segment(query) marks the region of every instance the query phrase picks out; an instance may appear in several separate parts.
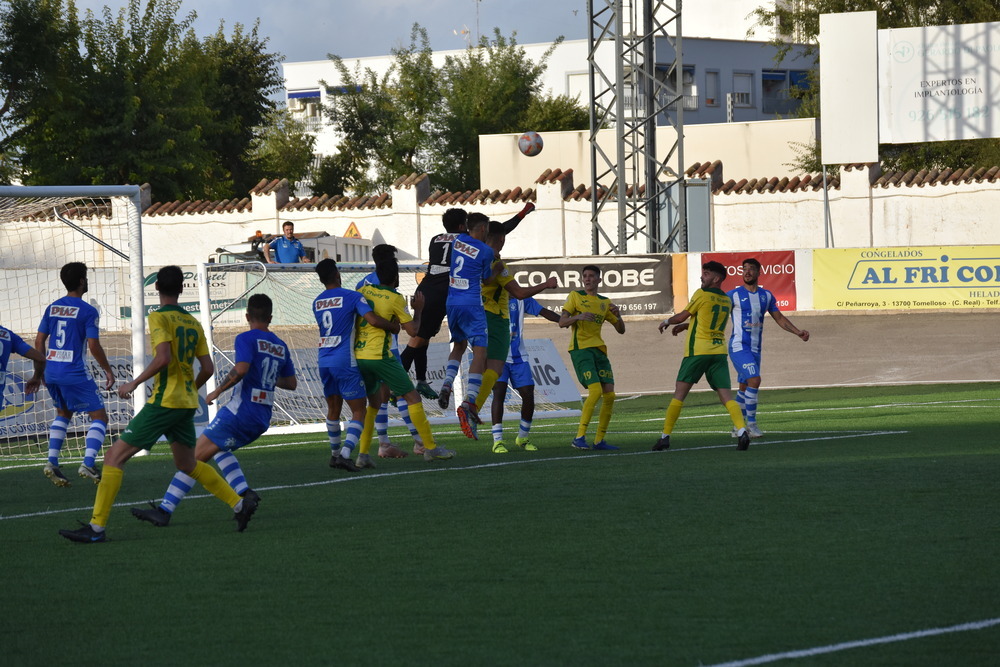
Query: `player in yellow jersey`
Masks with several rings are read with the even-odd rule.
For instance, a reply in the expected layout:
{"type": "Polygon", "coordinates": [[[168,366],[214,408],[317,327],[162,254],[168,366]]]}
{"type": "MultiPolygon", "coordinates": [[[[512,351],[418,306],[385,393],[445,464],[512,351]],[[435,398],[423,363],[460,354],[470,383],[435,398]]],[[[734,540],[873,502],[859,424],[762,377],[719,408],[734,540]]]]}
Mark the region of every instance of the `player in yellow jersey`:
{"type": "MultiPolygon", "coordinates": [[[[523,287],[514,280],[500,256],[505,243],[505,234],[503,225],[496,221],[490,221],[486,242],[494,251],[497,258],[494,263],[493,276],[488,280],[483,282],[482,289],[483,306],[486,314],[488,338],[486,357],[486,368],[476,400],[476,408],[477,414],[481,410],[502,372],[510,349],[509,296],[513,295],[516,299],[527,299],[547,289],[556,287],[558,283],[555,277],[551,277],[545,282],[532,287],[523,287]]],[[[498,454],[509,453],[504,443],[494,443],[492,451],[498,454]]],[[[471,433],[478,438],[475,426],[471,433]]]]}
{"type": "Polygon", "coordinates": [[[160,307],[148,316],[153,360],[135,379],[120,385],[118,395],[125,399],[150,379],[155,378],[151,397],[105,454],[102,478],[98,486],[91,522],[75,530],[59,530],[60,535],[75,542],[94,543],[106,541],[106,527],[112,506],[121,486],[124,464],[141,450],[150,448],[162,435],[168,438],[176,467],[202,484],[208,491],[233,508],[238,531],[244,530],[257,506],[255,497],[241,498],[213,467],[195,458],[196,437],[193,419],[199,404],[198,390],[214,373],[214,364],[202,329],[197,320],[178,306],[178,300],[183,287],[183,273],[178,266],[166,266],[159,270],[155,286],[159,294],[160,307]],[[193,365],[196,358],[201,366],[195,377],[193,365]]]}
{"type": "Polygon", "coordinates": [[[732,299],[720,288],[727,274],[724,266],[720,262],[711,261],[702,265],[701,288],[695,291],[685,309],[660,323],[659,328],[660,333],[671,327],[675,336],[686,328],[685,322],[690,318],[684,356],[677,377],[674,395],[667,409],[661,436],[653,448],[654,452],[666,450],[670,445],[670,436],[682,409],[684,400],[693,386],[704,376],[727,410],[737,431],[738,450],[748,449],[750,438],[739,405],[732,399],[725,328],[732,308],[732,299]]]}
{"type": "Polygon", "coordinates": [[[588,265],[583,268],[581,275],[584,289],[571,292],[563,306],[563,310],[559,322],[561,328],[571,327],[570,356],[579,381],[587,388],[588,394],[584,401],[577,436],[571,444],[576,449],[591,449],[586,440],[586,432],[597,403],[603,398],[595,439],[594,450],[615,450],[619,448],[606,442],[605,437],[612,415],[615,398],[613,372],[607,354],[607,348],[601,336],[601,327],[605,321],[610,322],[619,334],[625,334],[625,322],[620,318],[620,309],[607,298],[598,294],[597,290],[601,282],[601,270],[598,266],[588,265]]]}
{"type": "MultiPolygon", "coordinates": [[[[359,316],[356,323],[355,355],[368,397],[368,406],[359,445],[360,449],[356,465],[360,468],[374,468],[369,452],[377,413],[386,398],[385,390],[407,402],[410,418],[420,436],[424,448],[423,455],[426,462],[453,458],[454,452],[436,444],[423,408],[422,400],[407,372],[391,348],[391,333],[373,326],[359,316]]],[[[398,262],[394,256],[380,261],[376,266],[378,285],[364,285],[359,291],[377,316],[396,322],[410,335],[416,335],[419,328],[420,311],[423,305],[423,295],[419,292],[413,297],[414,317],[407,311],[405,298],[396,291],[399,283],[398,262]]]]}

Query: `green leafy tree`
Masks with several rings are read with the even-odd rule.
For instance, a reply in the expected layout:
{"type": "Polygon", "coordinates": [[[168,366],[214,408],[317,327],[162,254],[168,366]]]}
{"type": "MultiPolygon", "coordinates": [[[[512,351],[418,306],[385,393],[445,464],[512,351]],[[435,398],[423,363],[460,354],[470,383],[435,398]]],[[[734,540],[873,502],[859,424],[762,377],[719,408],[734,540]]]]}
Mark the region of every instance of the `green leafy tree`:
{"type": "MultiPolygon", "coordinates": [[[[258,128],[271,127],[278,122],[294,130],[281,117],[271,115],[276,105],[270,96],[284,87],[279,65],[282,56],[266,51],[267,39],[259,37],[259,19],[248,32],[241,23],[235,25],[231,36],[227,37],[221,24],[217,32],[204,40],[204,47],[215,74],[215,83],[206,92],[206,104],[215,111],[214,123],[205,131],[204,138],[209,148],[217,154],[221,169],[228,173],[233,185],[232,190],[237,194],[247,193],[261,178],[270,175],[258,172],[259,165],[249,158],[247,150],[260,136],[258,128]]],[[[284,174],[290,181],[301,172],[284,174]]],[[[296,135],[296,141],[301,142],[301,135],[296,135]]]]}
{"type": "Polygon", "coordinates": [[[324,111],[342,137],[337,150],[346,157],[330,164],[326,175],[339,174],[344,180],[336,190],[373,191],[385,188],[401,174],[425,170],[427,166],[427,146],[430,140],[429,123],[441,100],[437,71],[431,59],[432,53],[426,31],[418,25],[413,25],[410,46],[391,50],[395,60],[388,72],[381,76],[369,68],[351,71],[337,55],[330,56],[340,75],[341,86],[326,88],[330,102],[324,111]]]}
{"type": "MultiPolygon", "coordinates": [[[[484,35],[478,47],[469,48],[460,55],[447,57],[442,70],[444,84],[443,103],[435,123],[435,140],[431,145],[435,182],[445,188],[458,190],[478,188],[479,180],[479,135],[524,131],[532,101],[540,93],[541,81],[548,59],[562,38],[557,39],[538,61],[533,61],[517,43],[514,36],[507,38],[494,28],[494,38],[491,42],[484,35]]],[[[549,128],[540,126],[531,129],[543,131],[549,128]]]]}
{"type": "MultiPolygon", "coordinates": [[[[821,14],[866,11],[876,11],[877,29],[900,28],[1000,21],[1000,2],[993,0],[805,0],[801,2],[775,3],[759,7],[753,12],[758,26],[769,30],[777,25],[784,35],[793,35],[808,46],[807,53],[815,62],[819,61],[819,18],[821,14]]],[[[989,166],[1000,164],[1000,139],[981,139],[932,143],[880,145],[880,157],[886,169],[915,169],[952,167],[989,166]]],[[[792,92],[804,101],[798,112],[800,117],[819,117],[819,81],[814,77],[808,89],[792,92]]],[[[801,150],[795,164],[804,167],[819,165],[819,146],[801,150]]],[[[778,37],[773,44],[779,48],[775,59],[781,61],[791,45],[778,37]]]]}
{"type": "Polygon", "coordinates": [[[567,95],[557,96],[539,96],[533,97],[527,110],[523,125],[525,129],[543,128],[547,132],[561,131],[584,130],[589,128],[590,119],[588,109],[580,103],[578,98],[572,98],[567,95]]]}
{"type": "Polygon", "coordinates": [[[259,179],[287,178],[290,183],[294,184],[302,181],[310,175],[313,159],[313,152],[316,138],[308,133],[305,122],[296,119],[286,110],[274,110],[265,119],[265,123],[254,129],[254,135],[249,148],[246,162],[259,179]]]}

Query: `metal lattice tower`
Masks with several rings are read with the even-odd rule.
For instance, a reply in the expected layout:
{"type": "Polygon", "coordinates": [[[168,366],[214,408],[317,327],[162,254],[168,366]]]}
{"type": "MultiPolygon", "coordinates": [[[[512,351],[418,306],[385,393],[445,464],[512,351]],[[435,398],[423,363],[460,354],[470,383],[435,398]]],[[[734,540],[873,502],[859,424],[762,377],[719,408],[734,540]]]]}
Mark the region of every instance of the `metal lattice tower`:
{"type": "Polygon", "coordinates": [[[683,0],[588,0],[589,29],[590,125],[593,254],[599,254],[602,237],[610,247],[607,254],[628,254],[630,244],[642,239],[642,252],[660,252],[687,249],[685,198],[676,195],[684,190],[683,147],[683,83],[681,13],[683,0]],[[656,131],[658,117],[664,117],[676,131],[676,140],[662,161],[657,156],[656,131]],[[657,76],[656,43],[659,37],[673,48],[673,63],[660,65],[661,76],[657,76]],[[600,127],[614,129],[615,141],[613,156],[597,142],[600,127]],[[599,213],[615,204],[617,208],[617,229],[606,228],[599,223],[599,213]],[[677,197],[673,207],[677,220],[671,220],[662,215],[667,196],[677,197]],[[613,49],[613,60],[608,60],[606,52],[613,49]],[[672,23],[674,36],[667,32],[672,23]]]}

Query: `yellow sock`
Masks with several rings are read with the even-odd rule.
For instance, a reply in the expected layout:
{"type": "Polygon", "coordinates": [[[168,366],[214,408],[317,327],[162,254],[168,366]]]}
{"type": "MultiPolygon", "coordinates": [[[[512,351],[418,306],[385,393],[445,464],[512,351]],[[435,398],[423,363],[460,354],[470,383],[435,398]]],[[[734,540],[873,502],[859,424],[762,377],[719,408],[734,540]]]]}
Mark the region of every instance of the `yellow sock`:
{"type": "Polygon", "coordinates": [[[481,410],[487,398],[491,394],[499,375],[493,369],[487,369],[482,376],[482,381],[480,389],[476,399],[476,404],[477,412],[481,410]]]}
{"type": "Polygon", "coordinates": [[[745,421],[743,417],[742,412],[738,404],[735,400],[730,400],[725,405],[726,408],[730,415],[735,428],[738,430],[745,427],[745,421]]]}
{"type": "Polygon", "coordinates": [[[418,432],[424,444],[425,449],[430,450],[436,449],[436,444],[434,440],[432,432],[421,402],[417,401],[412,404],[408,404],[409,415],[411,420],[418,432]]]}
{"type": "Polygon", "coordinates": [[[595,437],[595,441],[599,442],[605,439],[609,424],[612,417],[614,403],[616,398],[616,393],[612,391],[603,393],[603,400],[601,409],[599,415],[599,419],[597,431],[595,437]]]}
{"type": "Polygon", "coordinates": [[[111,508],[120,489],[123,476],[123,469],[114,467],[106,466],[102,469],[102,478],[97,490],[91,523],[98,526],[105,527],[108,522],[111,508]]]}
{"type": "Polygon", "coordinates": [[[601,386],[598,381],[588,386],[588,395],[583,403],[581,417],[576,438],[584,437],[590,422],[594,410],[598,401],[602,395],[601,386]]]}
{"type": "Polygon", "coordinates": [[[232,508],[234,508],[242,499],[212,466],[197,460],[195,468],[189,475],[197,481],[207,490],[232,508]]]}
{"type": "Polygon", "coordinates": [[[673,398],[666,411],[665,419],[663,425],[663,429],[662,433],[667,435],[671,434],[674,426],[681,412],[684,403],[673,398]]]}
{"type": "Polygon", "coordinates": [[[366,410],[365,418],[362,432],[359,439],[359,454],[369,454],[370,449],[373,438],[375,421],[377,414],[379,410],[379,406],[373,406],[369,405],[366,410]]]}

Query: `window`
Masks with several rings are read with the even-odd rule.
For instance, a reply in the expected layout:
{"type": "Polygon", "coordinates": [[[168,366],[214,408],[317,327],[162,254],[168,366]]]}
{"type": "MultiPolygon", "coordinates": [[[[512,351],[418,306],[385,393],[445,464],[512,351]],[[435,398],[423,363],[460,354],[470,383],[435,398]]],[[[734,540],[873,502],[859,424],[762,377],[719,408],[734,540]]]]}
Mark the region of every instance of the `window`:
{"type": "Polygon", "coordinates": [[[762,112],[769,114],[791,115],[795,113],[802,102],[796,93],[796,89],[803,90],[809,87],[808,76],[808,71],[796,70],[763,70],[761,74],[762,82],[762,112]]]}
{"type": "MultiPolygon", "coordinates": [[[[693,111],[699,108],[697,88],[695,81],[695,65],[684,65],[682,75],[683,99],[683,109],[693,111]]],[[[676,97],[676,71],[671,71],[670,67],[657,66],[657,78],[663,85],[663,94],[668,100],[676,97]]],[[[675,108],[672,104],[669,108],[675,108]]]]}
{"type": "Polygon", "coordinates": [[[735,107],[754,107],[753,97],[754,81],[754,74],[751,72],[733,72],[733,103],[735,107]]]}
{"type": "Polygon", "coordinates": [[[716,70],[708,70],[705,74],[705,92],[704,97],[706,106],[717,107],[720,105],[720,73],[716,70]]]}

